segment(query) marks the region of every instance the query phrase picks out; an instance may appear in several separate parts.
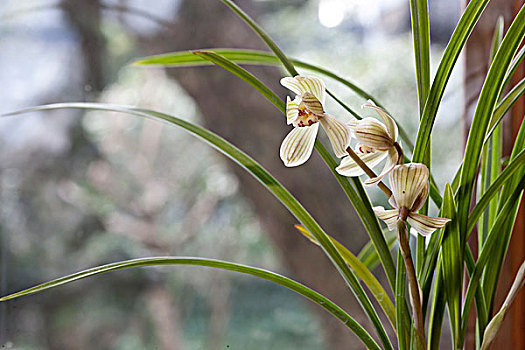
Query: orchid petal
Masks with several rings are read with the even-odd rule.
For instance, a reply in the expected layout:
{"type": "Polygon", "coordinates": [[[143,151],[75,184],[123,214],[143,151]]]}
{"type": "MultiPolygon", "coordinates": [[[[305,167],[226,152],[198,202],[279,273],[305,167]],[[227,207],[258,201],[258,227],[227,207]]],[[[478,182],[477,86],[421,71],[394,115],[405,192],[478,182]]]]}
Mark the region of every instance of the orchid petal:
{"type": "MultiPolygon", "coordinates": [[[[364,170],[349,156],[343,158],[340,164],[335,170],[341,175],[349,177],[354,177],[359,176],[364,174],[364,170]]],[[[366,163],[368,167],[373,168],[378,164],[387,156],[387,152],[383,151],[377,151],[372,153],[358,154],[359,157],[366,163]]]]}
{"type": "Polygon", "coordinates": [[[395,148],[391,148],[386,152],[383,153],[388,154],[388,157],[384,167],[382,171],[377,177],[371,178],[365,181],[364,184],[367,185],[373,185],[382,180],[382,178],[392,171],[393,169],[397,164],[399,159],[399,155],[396,149],[395,148]]]}
{"type": "Polygon", "coordinates": [[[423,188],[419,195],[414,202],[412,206],[411,211],[416,212],[422,208],[426,201],[428,197],[429,193],[429,186],[427,185],[428,186],[423,186],[423,188]]]}
{"type": "Polygon", "coordinates": [[[309,76],[297,76],[293,77],[286,77],[281,80],[281,84],[292,91],[299,95],[309,92],[313,94],[323,105],[327,96],[325,91],[326,87],[324,82],[320,79],[315,77],[309,76]]]}
{"type": "Polygon", "coordinates": [[[327,114],[324,114],[320,121],[332,145],[334,152],[337,157],[343,157],[347,154],[346,150],[350,143],[351,133],[349,127],[345,124],[334,117],[327,114]]]}
{"type": "Polygon", "coordinates": [[[295,78],[291,77],[285,77],[280,80],[281,85],[282,85],[292,91],[298,95],[303,95],[301,94],[307,91],[303,91],[303,88],[295,78]]]}
{"type": "Polygon", "coordinates": [[[429,173],[428,169],[424,164],[414,163],[399,165],[395,166],[389,178],[395,200],[399,208],[405,207],[411,210],[414,204],[424,189],[425,186],[428,186],[428,181],[429,173]]]}
{"type": "Polygon", "coordinates": [[[389,230],[391,231],[395,229],[398,221],[398,216],[399,212],[397,209],[385,210],[383,206],[379,206],[377,207],[373,207],[374,213],[382,220],[387,224],[389,230]]]}
{"type": "Polygon", "coordinates": [[[319,124],[317,123],[308,127],[298,127],[293,129],[284,139],[280,148],[280,156],[286,167],[293,167],[298,166],[306,162],[309,158],[312,152],[319,126],[319,124]]]}
{"type": "Polygon", "coordinates": [[[393,141],[396,141],[398,137],[398,128],[393,118],[382,108],[377,106],[372,100],[368,100],[362,107],[363,108],[371,108],[375,110],[381,117],[383,120],[387,130],[389,134],[393,141]]]}
{"type": "Polygon", "coordinates": [[[301,97],[300,96],[296,96],[295,100],[291,100],[287,95],[286,111],[287,123],[289,125],[293,123],[293,121],[297,119],[298,115],[298,109],[301,101],[301,97]]]}
{"type": "Polygon", "coordinates": [[[394,208],[399,209],[399,206],[398,206],[395,198],[393,194],[388,200],[388,203],[394,208]]]}
{"type": "Polygon", "coordinates": [[[432,233],[437,229],[442,228],[445,224],[451,220],[447,218],[431,217],[411,212],[407,218],[407,222],[418,232],[422,235],[426,236],[432,233]]]}
{"type": "Polygon", "coordinates": [[[312,113],[318,116],[322,116],[324,114],[324,110],[323,106],[319,100],[315,97],[315,95],[310,92],[305,92],[302,96],[302,102],[307,109],[312,113]]]}
{"type": "Polygon", "coordinates": [[[326,86],[324,82],[320,79],[315,77],[309,76],[295,76],[296,79],[303,88],[304,92],[310,92],[324,105],[326,97],[326,86]]]}
{"type": "Polygon", "coordinates": [[[375,118],[367,117],[357,122],[356,126],[351,126],[352,131],[356,139],[360,142],[369,146],[370,147],[381,150],[387,150],[393,146],[394,142],[388,132],[384,124],[375,118]]]}

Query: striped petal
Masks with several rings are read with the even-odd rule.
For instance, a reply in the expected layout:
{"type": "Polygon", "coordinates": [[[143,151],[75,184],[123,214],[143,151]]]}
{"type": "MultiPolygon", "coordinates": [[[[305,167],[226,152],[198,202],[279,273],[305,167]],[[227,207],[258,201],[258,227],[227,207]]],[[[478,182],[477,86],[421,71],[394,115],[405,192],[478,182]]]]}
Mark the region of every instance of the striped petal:
{"type": "Polygon", "coordinates": [[[382,180],[382,178],[392,171],[393,169],[397,164],[399,159],[399,155],[396,149],[395,148],[391,148],[386,152],[382,152],[388,155],[387,160],[384,167],[382,171],[377,177],[368,179],[363,183],[366,185],[373,185],[377,183],[382,180]]]}
{"type": "Polygon", "coordinates": [[[320,118],[320,122],[322,125],[332,145],[334,152],[337,157],[343,157],[347,155],[346,148],[350,145],[351,134],[350,129],[347,125],[333,117],[325,113],[324,116],[320,118]]]}
{"type": "MultiPolygon", "coordinates": [[[[364,172],[360,166],[349,156],[343,158],[340,164],[335,170],[341,175],[349,177],[354,177],[359,176],[364,174],[364,172]]],[[[381,151],[375,151],[377,152],[370,153],[358,154],[359,157],[371,168],[375,167],[378,164],[387,156],[387,152],[381,151]]]]}
{"type": "Polygon", "coordinates": [[[368,100],[362,107],[363,108],[370,108],[375,110],[381,117],[392,140],[396,141],[398,137],[398,128],[393,118],[382,108],[377,106],[372,100],[368,100]]]}
{"type": "Polygon", "coordinates": [[[356,139],[360,142],[370,147],[381,150],[387,150],[393,146],[394,142],[390,136],[384,124],[375,118],[367,117],[359,121],[352,127],[352,131],[356,139]]]}
{"type": "Polygon", "coordinates": [[[398,216],[399,212],[397,209],[385,210],[383,206],[379,206],[377,207],[373,207],[374,212],[377,216],[379,218],[384,221],[387,225],[389,230],[391,231],[395,229],[398,221],[398,216]]]}
{"type": "Polygon", "coordinates": [[[422,208],[428,197],[429,193],[429,186],[427,185],[428,186],[424,186],[418,197],[417,197],[412,206],[411,211],[416,212],[422,208]]]}
{"type": "Polygon", "coordinates": [[[289,125],[291,124],[297,119],[298,115],[298,109],[301,101],[301,97],[299,96],[295,96],[297,97],[293,100],[292,100],[287,96],[286,110],[287,124],[289,125]]]}
{"type": "Polygon", "coordinates": [[[285,137],[280,148],[280,156],[286,167],[293,167],[298,166],[306,162],[309,158],[312,152],[319,126],[319,122],[309,127],[296,127],[285,137]]]}
{"type": "Polygon", "coordinates": [[[298,76],[292,77],[286,77],[280,80],[281,84],[282,85],[299,95],[301,95],[306,92],[310,92],[324,105],[326,97],[326,93],[325,91],[326,87],[324,83],[321,79],[315,77],[309,76],[298,76]]]}
{"type": "Polygon", "coordinates": [[[428,169],[424,164],[414,163],[399,165],[395,166],[390,174],[389,178],[395,200],[399,208],[405,207],[409,209],[412,209],[415,202],[423,191],[425,186],[428,186],[428,181],[429,173],[428,169]]]}
{"type": "Polygon", "coordinates": [[[432,233],[437,229],[444,227],[447,222],[452,221],[446,218],[432,217],[427,216],[416,213],[411,212],[408,217],[407,221],[411,226],[413,228],[422,235],[424,236],[428,235],[432,233]]]}
{"type": "Polygon", "coordinates": [[[318,116],[322,116],[324,114],[324,110],[323,106],[316,96],[310,92],[305,92],[302,96],[302,102],[307,109],[312,113],[318,116]]]}

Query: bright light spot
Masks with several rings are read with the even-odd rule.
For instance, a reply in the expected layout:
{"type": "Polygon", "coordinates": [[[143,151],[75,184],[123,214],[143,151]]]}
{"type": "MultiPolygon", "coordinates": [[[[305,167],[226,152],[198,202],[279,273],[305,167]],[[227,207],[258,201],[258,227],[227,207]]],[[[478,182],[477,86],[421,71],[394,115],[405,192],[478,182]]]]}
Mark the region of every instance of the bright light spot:
{"type": "Polygon", "coordinates": [[[321,0],[319,4],[318,13],[319,20],[322,25],[329,28],[335,27],[339,25],[343,21],[344,17],[344,12],[345,8],[343,0],[321,0]]]}

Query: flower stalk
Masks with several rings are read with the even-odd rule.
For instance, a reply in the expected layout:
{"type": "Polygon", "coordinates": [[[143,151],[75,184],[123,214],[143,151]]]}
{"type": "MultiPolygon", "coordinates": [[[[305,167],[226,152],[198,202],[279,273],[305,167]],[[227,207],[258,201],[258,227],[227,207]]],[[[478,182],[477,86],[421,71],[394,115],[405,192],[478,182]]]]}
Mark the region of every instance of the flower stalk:
{"type": "MultiPolygon", "coordinates": [[[[425,342],[424,323],[421,298],[421,290],[418,282],[409,244],[407,230],[406,222],[402,219],[397,222],[397,236],[400,248],[405,264],[407,273],[407,277],[409,285],[410,298],[410,302],[412,309],[414,322],[415,334],[416,336],[415,349],[422,350],[426,348],[425,342]]],[[[404,211],[401,209],[400,214],[404,211]]]]}
{"type": "MultiPolygon", "coordinates": [[[[374,171],[370,169],[366,163],[353,151],[351,147],[347,147],[346,151],[349,155],[369,177],[370,178],[376,178],[377,176],[374,171]]],[[[380,189],[384,192],[388,199],[392,196],[392,191],[381,181],[380,180],[377,184],[380,189]]]]}

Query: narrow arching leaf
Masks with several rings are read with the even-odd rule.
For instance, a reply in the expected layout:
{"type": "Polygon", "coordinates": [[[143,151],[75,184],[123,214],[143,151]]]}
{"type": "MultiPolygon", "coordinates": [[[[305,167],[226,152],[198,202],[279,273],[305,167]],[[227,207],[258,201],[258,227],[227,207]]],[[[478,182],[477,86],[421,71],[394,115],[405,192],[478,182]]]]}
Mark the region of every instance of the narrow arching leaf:
{"type": "Polygon", "coordinates": [[[491,118],[489,125],[489,130],[486,135],[485,142],[487,141],[501,121],[502,119],[514,104],[525,92],[525,78],[524,78],[513,87],[498,104],[491,118]]]}
{"type": "Polygon", "coordinates": [[[346,325],[368,347],[379,350],[379,346],[362,327],[355,320],[336,304],[327,298],[311,289],[289,278],[270,271],[245,265],[238,264],[219,260],[188,257],[150,257],[117,262],[88,269],[66,276],[44,283],[10,295],[0,298],[0,302],[9,300],[36,293],[62,285],[97,275],[130,268],[150,266],[175,265],[188,265],[208,267],[232,271],[250,275],[267,280],[285,287],[309,299],[326,310],[346,325]]]}
{"type": "MultiPolygon", "coordinates": [[[[190,51],[178,51],[164,54],[146,57],[137,60],[133,64],[137,66],[148,66],[183,67],[191,67],[212,65],[213,63],[203,58],[196,56],[190,51]]],[[[222,56],[238,64],[247,65],[281,66],[282,62],[273,54],[265,51],[242,49],[218,48],[202,49],[202,51],[213,52],[222,56]]],[[[366,100],[371,100],[380,107],[385,108],[376,98],[354,83],[327,69],[297,59],[289,58],[288,60],[296,67],[320,74],[341,83],[359,96],[366,100]]],[[[411,151],[413,147],[412,141],[402,126],[398,122],[399,132],[404,146],[411,151]]],[[[359,119],[363,118],[355,111],[338,98],[337,98],[330,90],[326,90],[328,94],[355,117],[359,119]]]]}
{"type": "Polygon", "coordinates": [[[462,284],[462,271],[463,261],[460,243],[460,237],[457,224],[456,209],[453,192],[449,184],[447,183],[444,194],[442,212],[444,217],[450,218],[452,221],[445,226],[441,253],[442,257],[441,261],[442,277],[446,283],[443,283],[448,309],[453,338],[453,344],[457,344],[460,331],[461,321],[461,306],[462,284]]]}
{"type": "MultiPolygon", "coordinates": [[[[418,95],[419,109],[419,115],[421,119],[430,87],[430,29],[428,8],[428,4],[427,0],[410,0],[410,5],[412,32],[414,48],[416,78],[418,95]]],[[[420,272],[424,262],[425,248],[425,238],[418,233],[416,247],[416,271],[420,272]]],[[[427,150],[423,163],[431,170],[431,157],[430,150],[427,150]]],[[[428,215],[428,199],[418,213],[428,215]]]]}
{"type": "Polygon", "coordinates": [[[466,244],[467,228],[467,222],[474,182],[477,174],[478,165],[481,151],[490,118],[495,108],[502,89],[503,78],[516,51],[525,34],[525,10],[523,7],[514,20],[511,26],[507,32],[493,60],[483,86],[476,109],[466,145],[464,162],[462,167],[458,197],[458,214],[462,243],[462,248],[466,244]]]}
{"type": "MultiPolygon", "coordinates": [[[[372,241],[369,241],[360,251],[357,257],[368,269],[373,270],[380,263],[380,259],[374,246],[372,241]]],[[[396,242],[396,232],[388,230],[383,230],[384,237],[390,250],[393,248],[396,242]]]]}
{"type": "MultiPolygon", "coordinates": [[[[503,118],[510,109],[514,104],[525,92],[525,77],[506,95],[501,99],[492,116],[489,125],[489,130],[486,135],[483,145],[485,146],[487,144],[490,137],[497,127],[501,122],[503,118]]],[[[455,174],[451,187],[456,192],[459,187],[459,183],[461,171],[462,163],[455,174]]]]}
{"type": "Polygon", "coordinates": [[[373,324],[384,346],[388,349],[392,348],[390,342],[382,324],[370,301],[362,289],[357,279],[326,234],[315,220],[297,200],[274,178],[256,161],[236,147],[219,136],[201,127],[170,115],[149,110],[137,108],[93,103],[59,103],[26,109],[4,115],[5,116],[45,110],[70,108],[98,110],[119,112],[147,118],[159,119],[181,127],[195,136],[203,140],[234,161],[246,170],[260,182],[296,217],[298,221],[306,227],[319,243],[325,253],[330,259],[349,287],[354,293],[373,324]]]}
{"type": "MultiPolygon", "coordinates": [[[[495,251],[483,277],[483,287],[488,303],[488,309],[491,314],[494,307],[494,303],[496,288],[499,277],[510,241],[514,220],[506,222],[506,226],[500,227],[500,239],[497,241],[495,251]]],[[[498,212],[501,212],[507,198],[519,187],[521,179],[525,176],[525,166],[521,166],[518,170],[508,181],[506,181],[502,188],[498,205],[498,212]]],[[[523,120],[515,140],[512,152],[511,151],[510,162],[514,161],[521,151],[525,149],[525,120],[523,120]]],[[[514,218],[517,214],[519,206],[519,202],[517,202],[509,209],[512,213],[510,217],[514,218]]]]}
{"type": "Polygon", "coordinates": [[[406,269],[401,251],[398,250],[396,277],[395,299],[396,307],[396,322],[398,329],[398,350],[410,350],[411,337],[410,337],[412,326],[412,321],[407,307],[403,307],[406,303],[406,269]]]}
{"type": "Polygon", "coordinates": [[[467,237],[470,235],[482,213],[490,201],[505,183],[509,179],[518,171],[523,171],[525,162],[525,148],[514,158],[502,172],[494,181],[490,187],[486,190],[484,194],[479,200],[469,216],[468,220],[467,237]]]}
{"type": "Polygon", "coordinates": [[[422,114],[430,86],[430,31],[428,7],[427,0],[410,0],[410,4],[412,31],[413,38],[415,59],[416,77],[418,92],[420,112],[422,114]]]}
{"type": "Polygon", "coordinates": [[[265,97],[281,111],[285,111],[285,103],[272,91],[262,83],[255,76],[225,57],[211,51],[193,51],[194,54],[215,64],[234,74],[252,86],[265,97]]]}
{"type": "MultiPolygon", "coordinates": [[[[481,176],[479,182],[479,188],[478,192],[480,196],[484,195],[485,191],[492,183],[501,171],[502,135],[502,127],[498,126],[490,138],[486,138],[487,142],[483,143],[480,168],[481,176]]],[[[481,250],[489,230],[493,223],[495,218],[498,202],[498,198],[494,198],[488,205],[485,211],[480,218],[478,225],[478,249],[481,250]]],[[[497,21],[494,32],[490,53],[490,63],[494,60],[496,52],[500,46],[503,39],[504,25],[504,21],[501,15],[497,21]]]]}
{"type": "MultiPolygon", "coordinates": [[[[343,245],[331,237],[330,239],[340,253],[343,258],[354,271],[358,277],[362,280],[372,293],[377,301],[380,305],[387,316],[394,330],[396,329],[395,309],[393,304],[388,295],[379,282],[366,266],[353,254],[343,245]]],[[[315,238],[310,233],[310,232],[300,225],[295,225],[299,232],[309,239],[313,244],[319,245],[315,238]]]]}
{"type": "Polygon", "coordinates": [[[514,73],[520,65],[523,60],[525,57],[525,46],[522,46],[520,50],[518,51],[514,57],[506,74],[505,77],[503,85],[506,86],[508,85],[514,73]]]}
{"type": "Polygon", "coordinates": [[[433,297],[431,303],[428,331],[428,350],[439,350],[440,346],[441,332],[445,310],[445,300],[442,271],[441,265],[443,264],[441,258],[438,263],[438,267],[435,280],[433,292],[433,297]]]}
{"type": "MultiPolygon", "coordinates": [[[[493,255],[493,252],[497,242],[500,238],[500,230],[513,215],[514,214],[512,208],[521,197],[522,190],[525,185],[525,175],[521,180],[519,185],[511,196],[506,199],[506,203],[500,211],[492,228],[480,253],[473,272],[470,276],[470,280],[464,301],[462,316],[462,324],[461,343],[462,345],[464,339],[471,306],[476,290],[479,286],[480,279],[485,267],[493,255]]],[[[487,315],[480,315],[478,311],[478,317],[486,319],[487,315]]]]}
{"type": "Polygon", "coordinates": [[[492,319],[485,330],[483,342],[480,350],[488,350],[491,343],[495,338],[504,319],[507,311],[514,300],[519,291],[525,283],[525,262],[523,262],[518,271],[516,277],[504,302],[500,309],[492,319]]]}
{"type": "Polygon", "coordinates": [[[444,92],[452,71],[459,56],[469,36],[489,1],[490,0],[474,0],[469,2],[454,31],[448,43],[436,73],[426,102],[418,132],[412,161],[421,163],[424,159],[426,152],[426,148],[429,147],[428,141],[432,131],[433,126],[444,92]]]}
{"type": "Polygon", "coordinates": [[[277,45],[261,27],[247,14],[238,6],[234,2],[230,0],[221,0],[225,4],[240,17],[243,21],[249,25],[274,53],[282,63],[288,72],[293,76],[298,75],[298,73],[293,65],[282,51],[277,45]]]}

